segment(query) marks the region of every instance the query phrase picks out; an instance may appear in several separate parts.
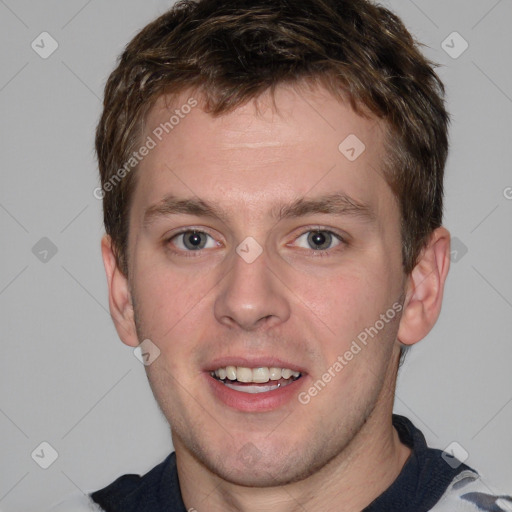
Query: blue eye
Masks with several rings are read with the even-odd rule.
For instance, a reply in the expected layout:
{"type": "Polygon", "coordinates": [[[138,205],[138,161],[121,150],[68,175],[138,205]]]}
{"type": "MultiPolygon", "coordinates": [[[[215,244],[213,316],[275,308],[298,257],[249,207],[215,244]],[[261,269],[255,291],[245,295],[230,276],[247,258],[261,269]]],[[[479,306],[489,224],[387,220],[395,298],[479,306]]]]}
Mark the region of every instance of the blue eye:
{"type": "Polygon", "coordinates": [[[307,242],[308,246],[306,247],[302,246],[303,248],[310,249],[317,251],[325,251],[333,248],[341,243],[341,237],[330,231],[326,230],[311,230],[298,237],[297,241],[307,242]]]}
{"type": "Polygon", "coordinates": [[[170,239],[177,248],[184,251],[197,251],[202,249],[215,247],[216,244],[213,238],[205,232],[193,230],[188,230],[174,236],[170,239]]]}

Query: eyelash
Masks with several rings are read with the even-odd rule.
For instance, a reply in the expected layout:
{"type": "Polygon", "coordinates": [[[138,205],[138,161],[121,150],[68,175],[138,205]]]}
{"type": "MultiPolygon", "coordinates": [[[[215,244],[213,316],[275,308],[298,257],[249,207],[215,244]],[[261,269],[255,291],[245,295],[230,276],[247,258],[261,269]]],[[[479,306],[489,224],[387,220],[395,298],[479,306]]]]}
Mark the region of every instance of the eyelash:
{"type": "MultiPolygon", "coordinates": [[[[327,233],[331,235],[340,242],[340,244],[326,250],[302,249],[309,252],[312,257],[323,257],[330,256],[333,251],[341,250],[341,246],[348,246],[348,243],[344,237],[332,230],[320,227],[314,227],[301,232],[295,239],[295,241],[304,235],[313,232],[327,233]]],[[[200,229],[188,228],[180,231],[165,239],[164,244],[167,248],[171,243],[172,241],[181,235],[189,233],[195,233],[204,234],[214,239],[212,235],[206,231],[200,229]]],[[[204,249],[200,249],[195,251],[191,250],[177,250],[171,249],[171,252],[180,256],[191,257],[196,257],[200,255],[200,253],[204,252],[204,249]]]]}

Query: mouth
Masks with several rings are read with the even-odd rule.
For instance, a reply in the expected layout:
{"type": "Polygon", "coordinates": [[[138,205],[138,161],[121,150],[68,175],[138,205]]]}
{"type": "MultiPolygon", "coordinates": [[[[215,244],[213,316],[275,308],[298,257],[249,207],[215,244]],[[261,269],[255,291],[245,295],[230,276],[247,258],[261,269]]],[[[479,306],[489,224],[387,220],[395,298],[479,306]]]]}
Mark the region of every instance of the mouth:
{"type": "Polygon", "coordinates": [[[258,367],[254,368],[239,366],[228,366],[219,368],[210,372],[210,376],[230,389],[244,393],[252,394],[265,393],[286,387],[302,377],[302,373],[298,371],[287,368],[273,367],[258,367]]]}
{"type": "Polygon", "coordinates": [[[216,366],[211,367],[202,374],[206,378],[215,403],[219,401],[230,408],[242,412],[269,412],[294,403],[301,388],[307,385],[308,376],[303,370],[297,367],[289,367],[289,363],[280,362],[283,366],[279,366],[279,360],[271,361],[266,360],[266,364],[271,364],[265,367],[265,361],[253,361],[251,366],[248,360],[244,366],[219,361],[216,366]]]}

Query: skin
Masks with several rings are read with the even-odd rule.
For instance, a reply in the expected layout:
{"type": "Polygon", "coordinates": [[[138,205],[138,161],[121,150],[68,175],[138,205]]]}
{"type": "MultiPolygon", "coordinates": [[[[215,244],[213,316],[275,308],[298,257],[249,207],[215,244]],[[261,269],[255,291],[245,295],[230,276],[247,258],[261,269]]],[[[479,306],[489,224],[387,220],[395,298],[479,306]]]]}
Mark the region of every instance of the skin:
{"type": "MultiPolygon", "coordinates": [[[[127,277],[117,268],[109,236],[103,237],[102,248],[108,282],[111,313],[121,340],[132,348],[148,337],[162,353],[146,370],[154,395],[171,426],[183,499],[188,509],[216,511],[298,510],[361,511],[393,482],[411,453],[394,430],[391,420],[400,344],[413,345],[429,332],[438,318],[449,261],[450,234],[443,226],[434,231],[411,275],[405,276],[402,266],[399,208],[381,172],[384,127],[380,121],[361,117],[321,88],[279,87],[275,94],[275,108],[268,93],[252,101],[230,113],[214,118],[196,106],[141,162],[130,214],[127,277]],[[403,312],[387,323],[306,406],[294,398],[274,411],[242,412],[220,402],[205,383],[205,366],[215,358],[226,356],[275,356],[304,369],[299,391],[307,391],[350,347],[354,339],[396,303],[403,304],[403,312]],[[301,197],[314,198],[341,191],[374,210],[375,219],[329,213],[310,213],[301,217],[276,220],[271,214],[275,205],[288,204],[301,197]],[[171,192],[174,197],[200,199],[223,210],[223,220],[187,214],[161,215],[144,224],[144,213],[171,192]],[[212,236],[203,250],[186,252],[182,237],[172,237],[182,228],[201,230],[212,236]],[[315,229],[329,230],[343,237],[344,243],[334,238],[327,252],[312,248],[303,234],[315,229]],[[350,133],[365,143],[366,150],[352,163],[337,148],[350,133]],[[236,247],[250,235],[264,250],[250,265],[236,253],[236,247]]],[[[170,104],[160,99],[148,114],[144,138],[192,95],[184,93],[170,104]]]]}

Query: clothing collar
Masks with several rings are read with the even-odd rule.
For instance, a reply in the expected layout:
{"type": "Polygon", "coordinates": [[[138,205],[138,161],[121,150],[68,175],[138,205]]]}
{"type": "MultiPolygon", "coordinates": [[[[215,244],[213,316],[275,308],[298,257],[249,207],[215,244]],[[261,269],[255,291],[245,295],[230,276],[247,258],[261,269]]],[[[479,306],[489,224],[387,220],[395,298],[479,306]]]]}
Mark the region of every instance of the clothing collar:
{"type": "Polygon", "coordinates": [[[441,497],[457,474],[464,470],[473,470],[466,465],[462,463],[455,468],[443,459],[443,451],[428,447],[424,436],[420,430],[416,428],[410,420],[404,416],[393,414],[392,419],[393,425],[397,431],[401,442],[411,448],[411,453],[409,457],[398,476],[388,489],[373,501],[363,512],[387,512],[391,510],[395,512],[405,511],[425,512],[431,510],[441,497]]]}

